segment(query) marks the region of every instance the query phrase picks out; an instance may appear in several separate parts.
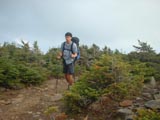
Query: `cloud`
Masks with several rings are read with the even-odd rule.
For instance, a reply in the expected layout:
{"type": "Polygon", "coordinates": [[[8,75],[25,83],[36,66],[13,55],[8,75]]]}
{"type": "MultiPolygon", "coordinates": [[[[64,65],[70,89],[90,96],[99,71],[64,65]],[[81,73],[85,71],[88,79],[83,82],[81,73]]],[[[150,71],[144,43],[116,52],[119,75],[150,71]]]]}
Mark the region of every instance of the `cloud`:
{"type": "Polygon", "coordinates": [[[64,40],[64,36],[65,32],[69,31],[73,33],[73,35],[78,36],[80,39],[81,44],[85,44],[90,45],[94,43],[99,45],[102,48],[105,44],[113,49],[122,49],[127,52],[133,50],[132,45],[137,43],[137,39],[148,42],[156,51],[160,52],[159,44],[160,40],[159,32],[160,30],[160,23],[159,25],[160,17],[160,6],[159,8],[160,0],[122,0],[121,1],[115,0],[101,0],[97,1],[89,0],[58,0],[60,1],[50,0],[43,1],[35,0],[16,0],[12,1],[8,0],[1,0],[0,9],[0,37],[5,40],[9,39],[1,36],[6,33],[13,38],[12,40],[18,36],[25,35],[24,37],[33,44],[33,41],[37,40],[40,46],[43,51],[47,51],[51,47],[55,46],[56,47],[60,45],[64,40]]]}

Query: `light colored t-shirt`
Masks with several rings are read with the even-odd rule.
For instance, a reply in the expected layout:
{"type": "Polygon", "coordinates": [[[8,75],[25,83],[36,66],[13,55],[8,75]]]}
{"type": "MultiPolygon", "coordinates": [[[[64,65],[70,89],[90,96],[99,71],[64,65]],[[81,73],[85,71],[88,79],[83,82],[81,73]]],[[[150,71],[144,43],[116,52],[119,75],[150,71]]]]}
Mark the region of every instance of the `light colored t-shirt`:
{"type": "Polygon", "coordinates": [[[77,45],[74,42],[72,48],[71,49],[72,41],[69,44],[67,42],[64,42],[61,44],[61,50],[63,52],[63,58],[65,60],[66,64],[69,64],[72,63],[74,61],[74,58],[71,57],[72,51],[73,51],[73,53],[77,53],[77,45]],[[63,45],[64,45],[64,50],[63,50],[63,45]],[[64,45],[64,43],[66,44],[64,45]],[[72,49],[72,50],[71,50],[72,49]]]}

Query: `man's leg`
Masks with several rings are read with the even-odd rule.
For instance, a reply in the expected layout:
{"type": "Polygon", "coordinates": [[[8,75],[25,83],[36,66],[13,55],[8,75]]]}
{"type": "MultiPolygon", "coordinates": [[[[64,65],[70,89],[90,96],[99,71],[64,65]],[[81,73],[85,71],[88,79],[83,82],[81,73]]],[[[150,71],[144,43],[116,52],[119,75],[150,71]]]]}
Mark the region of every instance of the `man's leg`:
{"type": "Polygon", "coordinates": [[[68,67],[68,71],[69,75],[68,73],[69,84],[72,85],[74,82],[73,76],[74,72],[74,63],[71,63],[68,67]]]}
{"type": "Polygon", "coordinates": [[[73,78],[72,74],[67,74],[67,78],[69,85],[72,85],[73,83],[73,78]]]}
{"type": "Polygon", "coordinates": [[[68,67],[63,60],[63,70],[64,76],[68,84],[69,84],[69,79],[67,71],[68,67]]]}
{"type": "Polygon", "coordinates": [[[72,74],[65,74],[65,78],[69,85],[72,85],[73,83],[73,78],[72,74]]]}
{"type": "Polygon", "coordinates": [[[74,68],[73,64],[69,64],[69,65],[64,64],[64,68],[63,71],[65,74],[65,78],[69,85],[72,85],[74,81],[73,79],[73,75],[72,75],[74,72],[74,68]]]}
{"type": "Polygon", "coordinates": [[[68,74],[65,74],[65,78],[68,83],[69,83],[68,76],[68,74]]]}

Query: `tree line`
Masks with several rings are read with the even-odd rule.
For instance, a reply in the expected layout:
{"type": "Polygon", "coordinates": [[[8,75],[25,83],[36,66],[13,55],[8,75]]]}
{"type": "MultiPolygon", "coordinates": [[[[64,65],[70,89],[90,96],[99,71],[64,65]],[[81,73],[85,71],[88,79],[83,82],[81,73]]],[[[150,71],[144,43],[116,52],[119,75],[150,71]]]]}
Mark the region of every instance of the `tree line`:
{"type": "MultiPolygon", "coordinates": [[[[22,88],[26,86],[35,85],[40,85],[44,81],[50,78],[50,77],[59,78],[63,77],[62,70],[62,61],[55,58],[60,50],[60,48],[51,48],[44,54],[40,49],[37,41],[34,41],[32,50],[28,43],[25,43],[22,39],[22,45],[18,47],[15,43],[11,43],[5,42],[0,45],[0,86],[3,87],[13,89],[18,89],[22,88]]],[[[149,81],[151,76],[154,76],[156,80],[160,80],[160,53],[156,53],[154,49],[148,44],[139,40],[138,39],[139,46],[132,46],[136,49],[127,54],[125,54],[121,52],[117,49],[116,50],[112,50],[108,47],[106,46],[102,49],[94,43],[90,48],[86,45],[82,45],[80,46],[81,56],[80,60],[77,61],[76,66],[76,76],[80,76],[84,73],[92,70],[92,66],[95,62],[96,61],[100,60],[102,55],[115,56],[120,56],[123,60],[132,65],[136,67],[137,66],[138,71],[134,71],[132,72],[137,72],[142,69],[143,69],[143,73],[145,78],[145,82],[149,81]]],[[[113,67],[116,64],[117,58],[113,58],[112,63],[113,67]]],[[[118,76],[118,73],[115,73],[116,79],[123,79],[118,76]]]]}

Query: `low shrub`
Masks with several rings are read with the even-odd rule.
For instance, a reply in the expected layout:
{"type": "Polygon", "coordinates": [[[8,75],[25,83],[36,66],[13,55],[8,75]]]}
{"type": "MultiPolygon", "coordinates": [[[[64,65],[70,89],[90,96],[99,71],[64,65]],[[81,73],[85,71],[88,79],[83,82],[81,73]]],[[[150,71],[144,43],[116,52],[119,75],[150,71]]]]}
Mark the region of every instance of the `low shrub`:
{"type": "Polygon", "coordinates": [[[104,94],[113,95],[119,100],[135,94],[137,93],[137,88],[138,90],[141,86],[143,81],[143,74],[139,71],[136,75],[134,71],[134,66],[130,65],[130,64],[123,61],[123,59],[119,56],[113,55],[115,56],[104,55],[92,65],[90,71],[86,71],[79,79],[71,88],[70,91],[66,92],[64,95],[64,102],[66,106],[66,111],[69,111],[73,113],[78,112],[76,113],[80,112],[86,108],[92,103],[98,99],[98,98],[104,94]],[[131,73],[134,72],[134,75],[131,73]]]}
{"type": "Polygon", "coordinates": [[[160,120],[160,113],[158,111],[147,109],[139,109],[138,111],[138,115],[136,116],[134,120],[160,120]]]}

